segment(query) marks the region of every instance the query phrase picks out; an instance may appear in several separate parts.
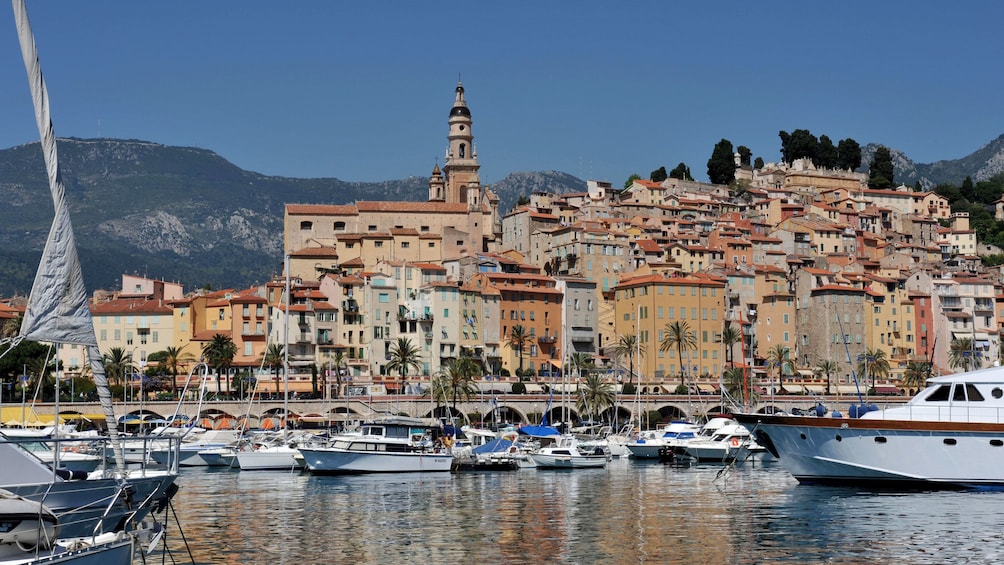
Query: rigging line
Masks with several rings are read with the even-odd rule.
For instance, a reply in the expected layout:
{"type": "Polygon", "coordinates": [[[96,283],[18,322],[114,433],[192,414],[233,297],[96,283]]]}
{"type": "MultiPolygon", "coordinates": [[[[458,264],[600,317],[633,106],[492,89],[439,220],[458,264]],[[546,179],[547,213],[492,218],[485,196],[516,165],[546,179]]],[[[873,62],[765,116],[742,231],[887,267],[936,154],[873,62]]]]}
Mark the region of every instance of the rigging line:
{"type": "Polygon", "coordinates": [[[847,359],[851,369],[851,373],[854,378],[855,387],[859,398],[859,402],[864,405],[863,397],[860,390],[860,386],[856,372],[849,350],[848,342],[849,340],[843,330],[842,323],[839,314],[835,313],[835,317],[837,321],[840,330],[841,340],[844,346],[847,359]]]}

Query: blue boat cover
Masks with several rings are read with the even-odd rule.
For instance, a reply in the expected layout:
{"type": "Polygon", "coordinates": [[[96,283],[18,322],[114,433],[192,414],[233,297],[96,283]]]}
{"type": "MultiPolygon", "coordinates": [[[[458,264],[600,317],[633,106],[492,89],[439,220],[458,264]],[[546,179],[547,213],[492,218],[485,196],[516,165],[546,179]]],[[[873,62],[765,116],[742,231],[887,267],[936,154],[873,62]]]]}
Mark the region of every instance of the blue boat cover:
{"type": "Polygon", "coordinates": [[[560,435],[560,433],[555,427],[543,425],[528,425],[526,426],[521,426],[518,430],[520,434],[528,435],[532,437],[546,437],[560,435]]]}
{"type": "Polygon", "coordinates": [[[472,453],[477,454],[481,454],[503,452],[513,445],[513,442],[501,438],[497,438],[477,447],[472,449],[472,453]]]}

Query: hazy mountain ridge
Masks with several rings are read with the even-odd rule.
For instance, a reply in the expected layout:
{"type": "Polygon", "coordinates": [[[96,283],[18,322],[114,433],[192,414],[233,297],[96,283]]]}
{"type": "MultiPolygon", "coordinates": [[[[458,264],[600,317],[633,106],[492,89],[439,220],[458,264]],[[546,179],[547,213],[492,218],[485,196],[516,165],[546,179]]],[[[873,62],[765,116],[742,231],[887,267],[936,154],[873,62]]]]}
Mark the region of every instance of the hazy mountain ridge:
{"type": "MultiPolygon", "coordinates": [[[[209,284],[214,288],[243,287],[266,280],[281,270],[284,206],[288,203],[344,204],[360,200],[426,200],[428,193],[427,176],[370,183],[342,181],[336,178],[303,179],[262,175],[241,169],[209,150],[190,147],[176,147],[138,140],[60,138],[58,145],[60,163],[88,289],[118,287],[123,272],[182,282],[188,290],[209,284]]],[[[0,296],[28,292],[53,214],[43,159],[38,142],[0,150],[0,190],[5,204],[0,209],[0,296]]],[[[892,150],[898,183],[959,183],[968,175],[980,181],[1004,170],[1004,135],[962,159],[917,165],[900,152],[892,150]]],[[[585,191],[585,181],[561,171],[514,172],[489,186],[499,197],[502,214],[511,210],[520,196],[539,191],[561,193],[585,191]]],[[[877,144],[863,147],[864,161],[867,165],[877,144]]]]}

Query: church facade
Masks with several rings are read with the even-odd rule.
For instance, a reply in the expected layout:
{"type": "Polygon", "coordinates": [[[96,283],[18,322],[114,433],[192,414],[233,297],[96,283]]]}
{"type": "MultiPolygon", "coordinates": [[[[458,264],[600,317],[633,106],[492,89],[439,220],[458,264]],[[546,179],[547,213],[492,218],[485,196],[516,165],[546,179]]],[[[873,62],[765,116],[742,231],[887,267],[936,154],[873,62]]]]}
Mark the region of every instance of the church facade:
{"type": "Polygon", "coordinates": [[[382,261],[434,262],[497,249],[501,230],[497,196],[480,183],[478,158],[472,129],[473,121],[467,104],[463,85],[458,83],[449,116],[448,148],[442,170],[437,163],[430,177],[427,202],[391,201],[361,201],[345,205],[286,204],[284,218],[284,250],[290,257],[290,275],[314,281],[326,273],[342,271],[344,265],[352,265],[355,271],[369,271],[382,261]]]}

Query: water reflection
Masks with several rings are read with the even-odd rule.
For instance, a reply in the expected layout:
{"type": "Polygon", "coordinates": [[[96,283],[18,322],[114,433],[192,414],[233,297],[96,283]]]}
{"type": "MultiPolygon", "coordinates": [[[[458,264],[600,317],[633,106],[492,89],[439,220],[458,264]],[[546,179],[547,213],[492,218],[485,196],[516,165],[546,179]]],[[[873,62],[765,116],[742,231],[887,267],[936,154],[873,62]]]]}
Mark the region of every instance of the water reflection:
{"type": "Polygon", "coordinates": [[[995,511],[1004,494],[979,492],[887,493],[835,488],[799,486],[781,467],[743,468],[722,473],[718,467],[677,468],[625,460],[612,462],[606,469],[417,475],[312,476],[298,473],[185,471],[175,505],[198,563],[459,563],[648,563],[881,562],[942,563],[955,560],[997,561],[997,539],[1004,523],[995,511]]]}

